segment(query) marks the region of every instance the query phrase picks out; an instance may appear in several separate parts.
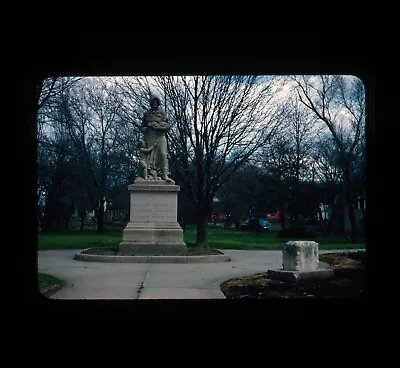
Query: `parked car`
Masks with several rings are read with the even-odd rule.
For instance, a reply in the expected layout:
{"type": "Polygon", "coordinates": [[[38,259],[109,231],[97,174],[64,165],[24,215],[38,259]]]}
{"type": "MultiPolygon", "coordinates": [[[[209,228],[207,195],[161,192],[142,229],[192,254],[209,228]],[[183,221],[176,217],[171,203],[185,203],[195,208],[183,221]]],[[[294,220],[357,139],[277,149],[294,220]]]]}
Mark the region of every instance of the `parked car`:
{"type": "Polygon", "coordinates": [[[240,228],[243,230],[249,230],[258,231],[262,230],[265,231],[269,231],[272,227],[271,221],[270,223],[265,216],[251,216],[241,220],[240,224],[240,228]]]}
{"type": "Polygon", "coordinates": [[[241,218],[240,224],[241,225],[239,225],[242,230],[245,230],[247,228],[249,221],[249,219],[247,218],[243,218],[242,220],[241,218]]]}
{"type": "Polygon", "coordinates": [[[278,209],[277,213],[268,214],[267,217],[268,220],[271,221],[280,221],[280,213],[278,209]]]}

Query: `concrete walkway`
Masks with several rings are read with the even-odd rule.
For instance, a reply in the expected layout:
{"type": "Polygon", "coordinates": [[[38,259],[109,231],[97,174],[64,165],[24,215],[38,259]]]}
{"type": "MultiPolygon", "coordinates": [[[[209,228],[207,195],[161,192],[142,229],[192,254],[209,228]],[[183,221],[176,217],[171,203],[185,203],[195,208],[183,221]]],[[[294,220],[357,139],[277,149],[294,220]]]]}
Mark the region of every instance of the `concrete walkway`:
{"type": "MultiPolygon", "coordinates": [[[[78,250],[49,250],[38,252],[38,271],[48,273],[65,281],[65,286],[51,297],[54,299],[225,299],[220,289],[220,284],[228,279],[258,272],[263,272],[269,269],[280,269],[282,264],[282,251],[259,251],[223,250],[223,253],[229,255],[232,260],[228,262],[200,264],[162,264],[85,262],[72,259],[78,250]]],[[[328,251],[319,251],[323,253],[328,251]]]]}

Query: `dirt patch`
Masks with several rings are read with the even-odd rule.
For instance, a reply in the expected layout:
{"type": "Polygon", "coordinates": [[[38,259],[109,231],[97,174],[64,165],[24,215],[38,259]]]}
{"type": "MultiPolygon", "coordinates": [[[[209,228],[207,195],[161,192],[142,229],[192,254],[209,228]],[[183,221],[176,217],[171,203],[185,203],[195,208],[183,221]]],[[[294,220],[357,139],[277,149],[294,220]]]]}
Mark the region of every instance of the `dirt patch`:
{"type": "Polygon", "coordinates": [[[48,287],[40,288],[40,293],[44,296],[48,298],[55,294],[58,291],[64,286],[60,283],[61,284],[56,284],[48,287]]]}
{"type": "Polygon", "coordinates": [[[221,290],[227,299],[257,299],[280,298],[345,298],[362,297],[365,293],[365,251],[360,252],[349,252],[320,254],[319,260],[327,263],[334,269],[334,275],[332,278],[323,280],[303,280],[295,284],[291,283],[272,280],[267,278],[267,272],[258,273],[225,281],[221,285],[221,290]]]}
{"type": "Polygon", "coordinates": [[[335,269],[342,268],[364,268],[365,266],[366,258],[365,251],[360,251],[356,252],[349,252],[331,253],[319,254],[319,260],[328,263],[331,267],[335,269]]]}
{"type": "Polygon", "coordinates": [[[188,256],[211,255],[222,255],[223,253],[217,250],[212,249],[194,248],[187,248],[187,250],[183,252],[175,252],[172,254],[166,251],[154,252],[150,254],[141,252],[120,253],[117,248],[96,248],[94,249],[89,249],[81,253],[84,254],[101,255],[118,256],[173,256],[188,256]]]}

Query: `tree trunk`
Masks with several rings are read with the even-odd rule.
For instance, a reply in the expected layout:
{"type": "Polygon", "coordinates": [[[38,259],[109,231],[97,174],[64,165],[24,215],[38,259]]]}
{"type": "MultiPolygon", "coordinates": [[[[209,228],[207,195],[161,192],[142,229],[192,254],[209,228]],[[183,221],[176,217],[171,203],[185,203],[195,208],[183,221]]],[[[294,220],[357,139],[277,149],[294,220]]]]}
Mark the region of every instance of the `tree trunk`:
{"type": "Polygon", "coordinates": [[[351,227],[351,239],[352,243],[357,244],[358,242],[358,236],[357,231],[356,220],[354,215],[353,206],[348,206],[349,216],[351,227]]]}
{"type": "Polygon", "coordinates": [[[84,220],[85,216],[81,216],[83,217],[80,217],[80,231],[82,232],[84,229],[84,220]]]}
{"type": "Polygon", "coordinates": [[[64,229],[68,231],[70,230],[69,227],[71,216],[69,214],[65,217],[64,224],[64,229]]]}
{"type": "Polygon", "coordinates": [[[352,183],[351,179],[351,175],[350,164],[346,161],[346,167],[344,172],[345,184],[345,193],[347,205],[348,214],[351,227],[351,240],[355,245],[358,241],[356,221],[354,213],[354,192],[352,183]]]}
{"type": "Polygon", "coordinates": [[[207,219],[205,215],[203,219],[199,218],[197,222],[196,241],[196,247],[199,248],[208,248],[208,242],[207,223],[207,219]]]}
{"type": "Polygon", "coordinates": [[[46,193],[46,201],[43,218],[42,223],[42,231],[45,232],[52,232],[54,229],[54,207],[55,209],[54,201],[50,193],[46,193]]]}
{"type": "Polygon", "coordinates": [[[51,221],[50,217],[46,214],[45,214],[42,219],[41,224],[41,231],[44,232],[50,232],[51,230],[51,221]]]}
{"type": "Polygon", "coordinates": [[[56,232],[58,233],[61,232],[61,215],[58,210],[55,217],[56,228],[56,232]]]}
{"type": "Polygon", "coordinates": [[[349,188],[349,184],[347,184],[346,192],[347,202],[348,214],[351,227],[351,239],[352,243],[356,244],[358,241],[357,229],[355,216],[354,213],[354,203],[351,191],[351,188],[349,188]]]}
{"type": "Polygon", "coordinates": [[[97,234],[103,234],[104,232],[104,206],[102,205],[97,209],[96,213],[97,223],[97,234]]]}
{"type": "Polygon", "coordinates": [[[283,204],[279,204],[279,209],[280,219],[281,229],[283,230],[287,227],[286,224],[286,213],[283,204]]]}
{"type": "Polygon", "coordinates": [[[197,220],[196,243],[196,247],[199,248],[208,248],[208,235],[207,230],[208,218],[209,210],[208,212],[209,207],[206,202],[205,200],[204,200],[199,203],[197,216],[197,220]]]}
{"type": "Polygon", "coordinates": [[[364,201],[365,199],[363,191],[360,197],[360,206],[362,214],[362,222],[363,226],[362,227],[362,231],[364,234],[365,236],[366,228],[366,213],[364,205],[364,201]]]}
{"type": "Polygon", "coordinates": [[[293,226],[295,227],[299,226],[300,209],[299,200],[299,180],[300,182],[299,176],[298,165],[300,164],[297,164],[296,173],[296,181],[294,185],[293,194],[294,192],[294,198],[292,199],[293,209],[293,226]]]}
{"type": "Polygon", "coordinates": [[[280,198],[278,207],[280,216],[281,229],[283,230],[287,228],[288,226],[288,205],[285,199],[284,198],[280,198]]]}
{"type": "Polygon", "coordinates": [[[63,230],[65,231],[69,231],[70,229],[70,227],[72,215],[73,212],[68,208],[65,208],[64,206],[63,211],[63,230]]]}

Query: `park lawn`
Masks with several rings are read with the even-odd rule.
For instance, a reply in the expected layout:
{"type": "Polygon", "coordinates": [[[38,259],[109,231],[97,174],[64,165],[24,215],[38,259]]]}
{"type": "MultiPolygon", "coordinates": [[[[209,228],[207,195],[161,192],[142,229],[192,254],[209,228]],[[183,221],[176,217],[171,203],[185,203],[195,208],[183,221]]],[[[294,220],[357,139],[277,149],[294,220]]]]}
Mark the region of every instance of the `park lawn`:
{"type": "Polygon", "coordinates": [[[62,281],[59,279],[55,277],[44,273],[38,272],[38,285],[40,290],[47,289],[53,287],[53,286],[62,285],[62,281]]]}
{"type": "MultiPolygon", "coordinates": [[[[277,232],[251,232],[233,228],[222,228],[209,226],[208,231],[208,238],[210,247],[218,249],[267,250],[280,250],[285,242],[292,239],[280,239],[277,232]]],[[[122,240],[122,232],[112,232],[102,235],[98,235],[92,232],[78,233],[53,234],[40,233],[38,239],[38,250],[53,249],[82,249],[90,247],[108,247],[117,246],[122,240]]],[[[357,244],[352,244],[349,239],[342,237],[317,237],[317,241],[320,249],[365,249],[365,243],[361,241],[357,244]]],[[[195,225],[187,225],[184,234],[184,240],[189,247],[194,246],[196,237],[196,229],[195,225]]]]}
{"type": "MultiPolygon", "coordinates": [[[[209,227],[208,230],[209,247],[220,249],[264,250],[281,250],[284,243],[293,239],[283,239],[278,236],[278,232],[274,231],[270,232],[253,232],[245,231],[233,228],[209,227]]],[[[353,244],[348,238],[335,236],[329,237],[318,236],[314,240],[319,243],[319,249],[324,249],[328,250],[335,249],[365,249],[365,242],[360,240],[358,244],[353,244]]],[[[196,236],[195,226],[186,226],[185,241],[189,246],[194,245],[196,236]]]]}
{"type": "Polygon", "coordinates": [[[38,237],[38,250],[55,249],[82,249],[90,247],[97,247],[106,246],[104,247],[117,246],[122,240],[122,232],[112,232],[101,235],[97,234],[94,232],[86,232],[80,233],[76,232],[64,233],[40,233],[38,237]]]}

